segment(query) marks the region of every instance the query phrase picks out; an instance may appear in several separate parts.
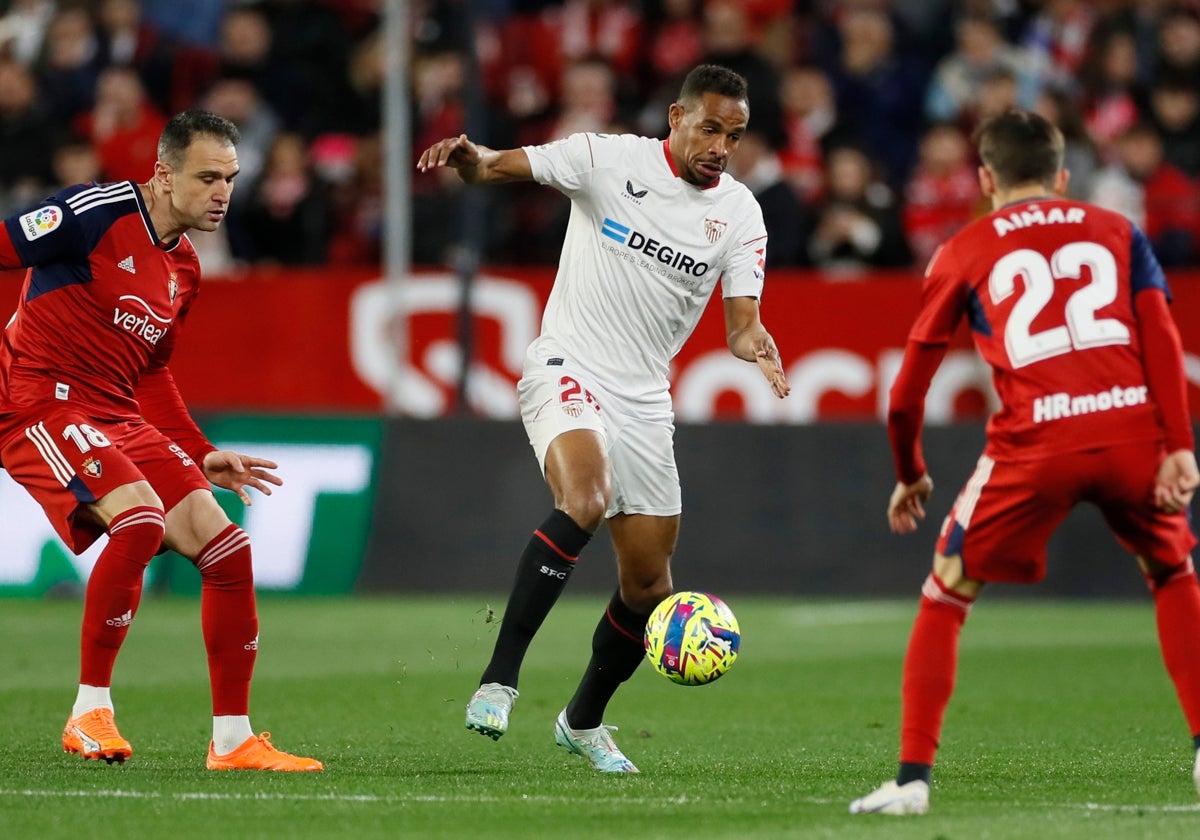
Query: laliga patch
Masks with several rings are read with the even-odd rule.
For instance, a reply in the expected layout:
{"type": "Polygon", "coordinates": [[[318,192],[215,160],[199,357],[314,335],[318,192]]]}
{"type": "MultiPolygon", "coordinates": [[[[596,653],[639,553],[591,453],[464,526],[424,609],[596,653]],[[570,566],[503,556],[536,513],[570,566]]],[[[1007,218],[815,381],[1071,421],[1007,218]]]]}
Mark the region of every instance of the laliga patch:
{"type": "Polygon", "coordinates": [[[49,205],[37,209],[19,217],[19,221],[27,241],[33,241],[44,235],[53,231],[61,224],[63,217],[63,211],[56,206],[49,205]]]}
{"type": "Polygon", "coordinates": [[[94,478],[100,478],[102,474],[102,469],[101,462],[94,457],[90,457],[83,462],[83,471],[88,475],[94,478]]]}

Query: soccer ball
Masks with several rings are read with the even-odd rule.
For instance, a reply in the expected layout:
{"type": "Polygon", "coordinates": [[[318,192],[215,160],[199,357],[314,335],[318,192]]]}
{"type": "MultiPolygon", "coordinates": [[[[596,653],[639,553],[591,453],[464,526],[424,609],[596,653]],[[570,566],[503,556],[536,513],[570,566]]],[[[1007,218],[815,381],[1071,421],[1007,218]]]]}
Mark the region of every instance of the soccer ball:
{"type": "Polygon", "coordinates": [[[646,656],[656,671],[675,683],[683,685],[702,685],[713,681],[724,675],[737,658],[740,641],[740,631],[736,617],[725,603],[713,595],[691,591],[682,591],[674,594],[658,605],[648,620],[644,637],[646,656]]]}

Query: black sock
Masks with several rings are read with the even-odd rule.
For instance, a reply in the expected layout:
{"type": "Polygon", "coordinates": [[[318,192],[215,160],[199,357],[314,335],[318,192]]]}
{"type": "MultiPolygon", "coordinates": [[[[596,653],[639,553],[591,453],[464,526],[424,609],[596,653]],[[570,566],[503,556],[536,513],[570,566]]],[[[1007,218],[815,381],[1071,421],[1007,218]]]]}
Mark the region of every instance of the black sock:
{"type": "Polygon", "coordinates": [[[521,665],[529,644],[565,587],[579,554],[592,536],[563,511],[555,509],[533,534],[520,559],[513,587],[502,620],[492,657],[481,679],[481,684],[494,682],[516,688],[521,665]]]}
{"type": "Polygon", "coordinates": [[[931,776],[932,766],[927,764],[911,762],[901,762],[896,779],[897,784],[901,786],[912,781],[920,780],[929,784],[931,780],[931,776]]]}
{"type": "Polygon", "coordinates": [[[577,690],[567,707],[567,719],[572,729],[590,729],[600,726],[605,708],[619,686],[631,677],[645,655],[643,638],[648,616],[636,613],[622,601],[618,590],[610,602],[593,635],[591,659],[577,690]]]}

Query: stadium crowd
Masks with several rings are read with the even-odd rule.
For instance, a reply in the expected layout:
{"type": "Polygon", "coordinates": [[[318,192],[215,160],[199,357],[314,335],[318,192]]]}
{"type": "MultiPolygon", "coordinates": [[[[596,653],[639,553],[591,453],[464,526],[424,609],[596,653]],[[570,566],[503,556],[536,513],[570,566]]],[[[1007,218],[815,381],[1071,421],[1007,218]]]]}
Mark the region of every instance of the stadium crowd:
{"type": "MultiPolygon", "coordinates": [[[[729,170],[756,193],[768,224],[771,266],[818,266],[828,277],[869,268],[922,266],[939,243],[982,211],[970,137],[980,120],[1013,104],[1034,108],[1060,126],[1068,140],[1069,195],[1119,210],[1143,227],[1166,267],[1200,265],[1200,0],[558,0],[415,0],[405,5],[411,17],[412,154],[464,130],[492,147],[542,143],[580,130],[666,136],[665,113],[684,73],[697,62],[719,62],[750,80],[752,121],[729,170]]],[[[370,265],[380,261],[382,222],[381,94],[388,53],[381,26],[382,0],[5,0],[0,5],[0,209],[11,214],[65,183],[142,177],[152,168],[155,140],[169,114],[198,105],[231,119],[242,130],[240,188],[220,233],[194,236],[209,276],[251,265],[370,265]]],[[[494,265],[556,261],[570,202],[549,190],[527,185],[473,200],[488,202],[484,259],[494,265]]],[[[414,262],[437,265],[453,258],[465,189],[445,172],[415,173],[414,262]]]]}

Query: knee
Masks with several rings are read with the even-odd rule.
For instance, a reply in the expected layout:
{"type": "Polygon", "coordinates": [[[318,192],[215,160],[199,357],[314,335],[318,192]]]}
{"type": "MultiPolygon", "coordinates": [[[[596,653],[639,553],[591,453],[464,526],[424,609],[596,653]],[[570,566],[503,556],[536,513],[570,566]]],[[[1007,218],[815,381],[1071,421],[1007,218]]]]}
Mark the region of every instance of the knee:
{"type": "Polygon", "coordinates": [[[1138,556],[1137,560],[1151,592],[1155,592],[1168,584],[1178,580],[1190,577],[1195,578],[1195,571],[1192,560],[1189,554],[1179,564],[1171,566],[1162,562],[1138,556]]]}
{"type": "Polygon", "coordinates": [[[602,522],[608,506],[608,497],[602,488],[596,488],[586,491],[578,491],[566,494],[563,498],[556,500],[556,507],[564,512],[583,529],[594,534],[599,528],[602,522]]]}
{"type": "Polygon", "coordinates": [[[194,562],[201,574],[202,580],[206,585],[234,587],[253,583],[252,557],[248,535],[238,526],[230,526],[211,542],[196,557],[194,562]]]}
{"type": "Polygon", "coordinates": [[[120,543],[126,545],[126,555],[148,565],[154,554],[158,552],[162,545],[165,531],[165,518],[161,509],[153,506],[137,506],[122,512],[111,520],[107,529],[111,543],[120,543]]]}
{"type": "Polygon", "coordinates": [[[664,600],[672,594],[673,588],[669,571],[656,578],[647,580],[635,581],[628,581],[622,580],[620,588],[622,601],[634,611],[643,615],[648,615],[664,600]]]}

